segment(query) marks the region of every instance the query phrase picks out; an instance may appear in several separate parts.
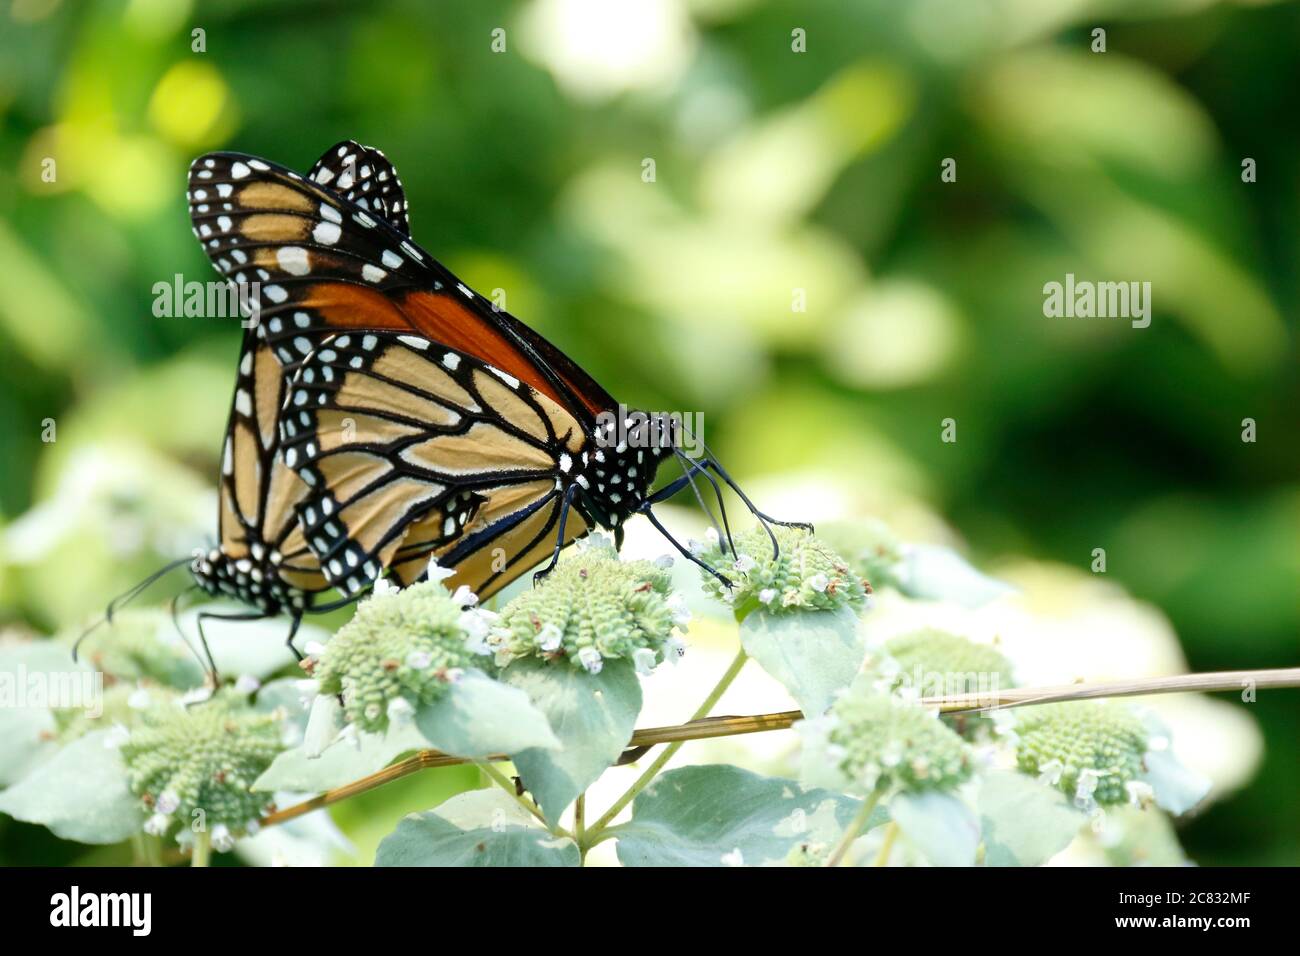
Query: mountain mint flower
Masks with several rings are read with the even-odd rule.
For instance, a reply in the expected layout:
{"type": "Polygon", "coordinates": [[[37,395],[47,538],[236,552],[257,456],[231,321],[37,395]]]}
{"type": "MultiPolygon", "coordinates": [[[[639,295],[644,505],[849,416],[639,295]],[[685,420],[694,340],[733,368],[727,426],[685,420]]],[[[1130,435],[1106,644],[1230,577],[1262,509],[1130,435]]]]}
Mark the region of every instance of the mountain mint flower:
{"type": "Polygon", "coordinates": [[[879,691],[868,677],[859,677],[845,694],[840,697],[825,716],[802,722],[799,726],[804,735],[805,780],[820,785],[838,784],[838,788],[864,793],[880,790],[916,791],[953,789],[971,776],[971,753],[961,738],[933,714],[918,705],[879,691]]]}
{"type": "MultiPolygon", "coordinates": [[[[983,694],[993,704],[999,690],[1015,686],[1010,661],[995,648],[937,629],[923,629],[890,638],[883,647],[886,656],[869,663],[868,670],[879,678],[884,688],[916,697],[943,697],[966,694],[983,694]]],[[[942,718],[966,738],[985,737],[995,728],[987,717],[953,713],[942,718]]]]}
{"type": "Polygon", "coordinates": [[[106,675],[106,685],[114,680],[129,681],[152,681],[178,688],[190,686],[200,675],[197,667],[182,644],[167,643],[160,636],[163,629],[171,626],[165,615],[157,611],[128,610],[117,613],[111,624],[106,624],[88,635],[80,650],[80,656],[106,675]]]}
{"type": "Polygon", "coordinates": [[[898,675],[904,680],[913,680],[920,674],[923,681],[937,678],[944,683],[939,687],[922,687],[925,696],[949,693],[972,693],[1014,687],[1011,663],[995,648],[938,629],[923,629],[893,637],[885,643],[884,649],[898,666],[898,675]]]}
{"type": "Polygon", "coordinates": [[[283,749],[281,730],[282,714],[257,712],[240,696],[226,691],[206,703],[186,708],[173,703],[161,704],[144,713],[119,750],[128,771],[128,786],[153,813],[145,824],[146,832],[156,835],[175,834],[179,840],[189,840],[192,823],[201,819],[215,837],[219,826],[229,838],[247,831],[249,823],[258,819],[270,802],[267,794],[252,792],[249,787],[283,749]]]}
{"type": "Polygon", "coordinates": [[[722,544],[713,533],[698,557],[733,581],[734,587],[729,591],[712,574],[703,574],[704,591],[739,608],[756,604],[770,610],[860,608],[866,604],[866,591],[863,581],[842,558],[810,533],[796,528],[772,526],[781,552],[774,559],[771,539],[762,527],[755,527],[734,537],[738,556],[722,553],[722,544]]]}
{"type": "Polygon", "coordinates": [[[1018,723],[1017,761],[1021,769],[1058,788],[1082,808],[1122,804],[1130,801],[1129,785],[1143,773],[1143,759],[1148,747],[1148,733],[1142,721],[1132,708],[1120,702],[1076,701],[1026,708],[1018,723]]]}
{"type": "Polygon", "coordinates": [[[902,544],[884,523],[874,519],[864,519],[853,521],[841,521],[818,525],[819,536],[831,547],[841,554],[856,574],[869,581],[876,587],[895,584],[903,556],[902,544]]]}
{"type": "Polygon", "coordinates": [[[392,702],[401,698],[414,709],[439,698],[447,690],[451,670],[482,666],[489,662],[479,654],[482,642],[473,645],[463,619],[466,614],[480,615],[487,612],[468,611],[439,584],[425,581],[402,590],[392,589],[362,602],[352,620],[342,627],[326,646],[314,673],[322,694],[342,695],[346,720],[367,732],[383,733],[389,725],[392,702]]]}
{"type": "Polygon", "coordinates": [[[104,688],[98,715],[94,716],[84,707],[57,709],[53,711],[57,740],[66,745],[90,732],[107,728],[114,728],[114,739],[120,743],[129,733],[129,729],[138,723],[141,713],[159,704],[175,700],[176,694],[171,689],[157,685],[135,686],[120,682],[104,688]]]}
{"type": "Polygon", "coordinates": [[[562,659],[593,674],[599,673],[607,659],[630,659],[643,671],[678,653],[673,629],[683,628],[690,615],[679,598],[670,594],[671,576],[668,570],[653,561],[620,561],[614,548],[601,538],[565,558],[537,587],[519,594],[500,613],[500,629],[503,639],[499,660],[535,656],[553,660],[562,659]]]}

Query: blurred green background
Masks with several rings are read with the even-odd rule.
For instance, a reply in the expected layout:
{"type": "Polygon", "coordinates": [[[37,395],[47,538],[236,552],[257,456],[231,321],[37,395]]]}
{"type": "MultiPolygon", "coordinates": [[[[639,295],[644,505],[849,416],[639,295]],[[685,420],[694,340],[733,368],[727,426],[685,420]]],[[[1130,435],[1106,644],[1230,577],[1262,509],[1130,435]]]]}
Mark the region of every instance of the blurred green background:
{"type": "MultiPolygon", "coordinates": [[[[894,520],[919,508],[944,517],[979,563],[1013,555],[1089,568],[1094,547],[1106,548],[1109,578],[1167,613],[1195,670],[1295,665],[1300,647],[1300,445],[1295,343],[1300,215],[1300,7],[1201,0],[942,0],[770,3],[730,0],[336,3],[5,0],[0,38],[0,624],[47,631],[73,623],[215,525],[213,482],[240,332],[227,321],[154,317],[153,283],[214,277],[189,233],[183,184],[188,161],[208,148],[237,148],[305,171],[327,145],[347,137],[381,147],[403,175],[415,238],[479,291],[505,290],[507,307],[578,359],[619,398],[643,407],[703,411],[710,444],[740,477],[793,474],[850,488],[850,508],[894,520]],[[1153,323],[1044,318],[1042,285],[1065,277],[1152,282],[1153,323]],[[946,417],[959,423],[955,445],[938,440],[946,417]],[[1091,52],[1093,28],[1106,29],[1106,53],[1091,52]],[[1258,441],[1242,442],[1242,419],[1257,421],[1258,441]],[[943,159],[956,159],[956,182],[940,181],[943,159]],[[1256,161],[1258,181],[1242,182],[1243,159],[1256,161]]],[[[1254,784],[1182,829],[1188,854],[1202,864],[1300,863],[1300,692],[1254,707],[1268,747],[1254,784]]],[[[0,861],[55,862],[96,858],[37,829],[0,819],[0,861]]],[[[370,795],[339,814],[363,827],[366,799],[419,810],[442,779],[370,795]]]]}

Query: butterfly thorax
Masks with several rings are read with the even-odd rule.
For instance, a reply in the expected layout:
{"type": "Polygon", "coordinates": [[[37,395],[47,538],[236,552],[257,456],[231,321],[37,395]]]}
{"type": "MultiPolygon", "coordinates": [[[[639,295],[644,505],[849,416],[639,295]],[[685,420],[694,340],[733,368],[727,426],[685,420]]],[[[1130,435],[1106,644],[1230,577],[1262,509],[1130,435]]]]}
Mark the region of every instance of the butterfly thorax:
{"type": "Polygon", "coordinates": [[[671,455],[679,440],[679,425],[674,418],[633,411],[624,413],[621,423],[613,413],[603,414],[593,435],[592,448],[582,454],[581,469],[574,478],[583,508],[598,525],[615,531],[641,507],[654,480],[659,464],[671,455]]]}
{"type": "Polygon", "coordinates": [[[306,605],[308,596],[301,590],[284,582],[279,572],[278,552],[260,546],[247,556],[233,557],[217,547],[197,557],[191,563],[191,573],[200,588],[211,596],[234,598],[253,606],[269,615],[274,615],[286,610],[301,611],[306,605]]]}

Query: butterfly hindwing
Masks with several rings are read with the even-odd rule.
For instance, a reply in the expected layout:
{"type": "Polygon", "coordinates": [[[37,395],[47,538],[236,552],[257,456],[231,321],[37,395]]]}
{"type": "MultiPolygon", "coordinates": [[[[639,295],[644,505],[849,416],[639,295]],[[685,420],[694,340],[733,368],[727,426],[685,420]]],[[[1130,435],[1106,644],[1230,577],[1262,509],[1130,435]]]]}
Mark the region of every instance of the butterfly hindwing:
{"type": "MultiPolygon", "coordinates": [[[[327,338],[297,369],[280,419],[284,460],[313,489],[299,506],[304,533],[331,583],[349,592],[367,586],[387,566],[404,580],[421,574],[430,556],[454,555],[453,565],[473,569],[474,586],[491,592],[535,563],[543,528],[553,537],[563,481],[581,459],[587,438],[577,420],[557,403],[506,373],[452,348],[410,334],[348,333],[327,338]],[[475,560],[480,552],[497,559],[480,568],[475,560]]],[[[584,518],[571,510],[565,536],[579,536],[588,528],[584,518]]]]}

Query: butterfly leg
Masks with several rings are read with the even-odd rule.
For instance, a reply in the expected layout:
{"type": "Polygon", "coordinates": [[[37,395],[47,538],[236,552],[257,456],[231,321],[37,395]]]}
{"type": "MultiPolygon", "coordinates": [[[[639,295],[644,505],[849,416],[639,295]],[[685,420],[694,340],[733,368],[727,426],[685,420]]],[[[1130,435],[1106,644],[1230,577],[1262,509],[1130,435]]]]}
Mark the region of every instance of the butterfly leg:
{"type": "Polygon", "coordinates": [[[733,583],[728,578],[693,554],[690,550],[677,541],[660,521],[652,513],[650,501],[645,501],[638,510],[645,515],[654,527],[673,545],[675,549],[687,559],[712,575],[725,587],[729,590],[733,587],[733,583]]]}
{"type": "Polygon", "coordinates": [[[568,514],[574,497],[578,487],[576,483],[569,485],[563,496],[558,523],[556,545],[551,559],[545,568],[533,574],[533,583],[535,587],[548,575],[553,571],[558,562],[565,543],[565,531],[568,514]]]}
{"type": "Polygon", "coordinates": [[[203,670],[206,676],[208,667],[207,663],[181,626],[179,620],[179,599],[190,590],[197,589],[197,584],[190,588],[174,596],[169,603],[169,612],[173,626],[177,634],[203,670]]]}
{"type": "Polygon", "coordinates": [[[302,620],[302,613],[295,613],[291,619],[291,625],[285,642],[286,646],[293,654],[297,662],[300,663],[304,660],[304,656],[296,647],[293,642],[298,631],[302,620]]]}
{"type": "MultiPolygon", "coordinates": [[[[705,469],[712,468],[717,470],[726,483],[735,491],[751,512],[757,517],[771,540],[774,551],[774,557],[779,556],[779,545],[774,534],[761,513],[754,507],[752,503],[729,478],[718,467],[710,458],[701,458],[692,465],[692,469],[682,476],[660,489],[647,499],[647,504],[653,504],[671,497],[688,484],[694,472],[698,471],[707,474],[705,469]]],[[[721,501],[720,488],[714,483],[715,488],[721,501]]],[[[733,545],[731,553],[735,554],[733,545]]]]}
{"type": "Polygon", "coordinates": [[[774,550],[774,557],[779,557],[780,549],[776,538],[769,525],[773,524],[801,529],[810,533],[815,533],[812,523],[786,521],[774,518],[759,510],[747,496],[735,481],[717,461],[711,458],[706,458],[701,460],[704,466],[713,469],[724,482],[737,494],[748,509],[763,525],[772,542],[774,550]]]}
{"type": "Polygon", "coordinates": [[[248,621],[262,620],[269,615],[259,612],[232,614],[219,614],[207,612],[200,612],[196,618],[196,625],[201,643],[208,666],[208,675],[212,682],[213,691],[220,685],[220,677],[203,628],[203,620],[248,621]]]}
{"type": "Polygon", "coordinates": [[[728,520],[725,504],[719,485],[702,464],[698,464],[689,458],[679,449],[674,446],[673,452],[683,464],[684,470],[697,501],[702,509],[709,517],[716,531],[721,533],[726,542],[724,553],[730,552],[733,558],[738,557],[728,520]],[[697,488],[693,479],[696,474],[703,476],[710,484],[714,491],[721,518],[721,529],[717,528],[718,522],[697,488]]]}

